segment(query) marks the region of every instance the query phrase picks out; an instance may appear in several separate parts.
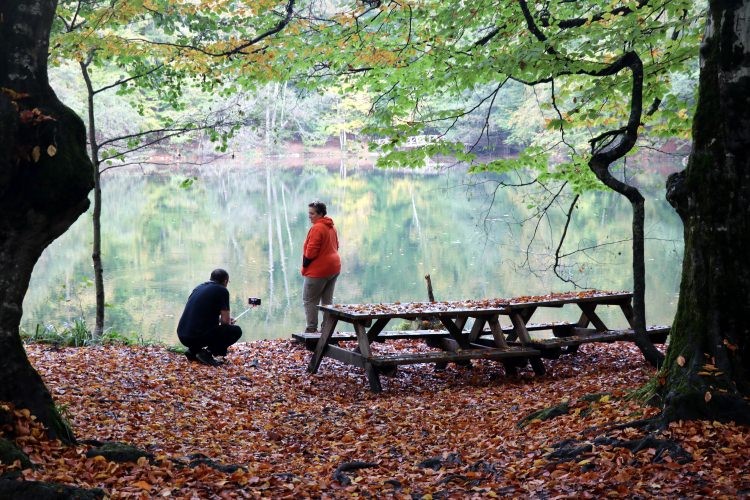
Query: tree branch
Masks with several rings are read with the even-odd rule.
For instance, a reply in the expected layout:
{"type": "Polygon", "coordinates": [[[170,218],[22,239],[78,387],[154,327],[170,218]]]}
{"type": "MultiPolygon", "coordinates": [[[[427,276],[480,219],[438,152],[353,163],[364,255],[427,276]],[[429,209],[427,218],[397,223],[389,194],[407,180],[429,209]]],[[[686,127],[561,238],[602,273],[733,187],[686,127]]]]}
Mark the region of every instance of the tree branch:
{"type": "Polygon", "coordinates": [[[560,262],[560,251],[565,240],[570,223],[572,219],[572,214],[580,195],[576,194],[572,202],[566,215],[566,221],[563,230],[562,234],[557,247],[555,251],[555,258],[553,267],[553,271],[558,278],[565,282],[571,282],[572,280],[565,278],[560,275],[558,271],[558,267],[560,262]]]}
{"type": "Polygon", "coordinates": [[[136,80],[149,75],[165,67],[165,63],[161,63],[153,68],[141,74],[131,76],[131,77],[119,80],[109,85],[93,90],[93,94],[97,94],[118,86],[125,84],[131,81],[136,80]]]}

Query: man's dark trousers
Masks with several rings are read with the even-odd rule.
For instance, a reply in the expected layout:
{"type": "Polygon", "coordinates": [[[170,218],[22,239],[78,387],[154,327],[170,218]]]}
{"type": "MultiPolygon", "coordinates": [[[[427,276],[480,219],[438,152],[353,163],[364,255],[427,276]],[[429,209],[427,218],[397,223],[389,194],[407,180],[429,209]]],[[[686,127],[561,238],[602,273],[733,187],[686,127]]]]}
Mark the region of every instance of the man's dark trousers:
{"type": "Polygon", "coordinates": [[[189,348],[191,352],[195,354],[205,347],[215,356],[226,356],[228,347],[232,345],[238,341],[242,334],[241,328],[236,325],[221,324],[208,331],[201,336],[196,338],[181,340],[181,342],[189,348]]]}

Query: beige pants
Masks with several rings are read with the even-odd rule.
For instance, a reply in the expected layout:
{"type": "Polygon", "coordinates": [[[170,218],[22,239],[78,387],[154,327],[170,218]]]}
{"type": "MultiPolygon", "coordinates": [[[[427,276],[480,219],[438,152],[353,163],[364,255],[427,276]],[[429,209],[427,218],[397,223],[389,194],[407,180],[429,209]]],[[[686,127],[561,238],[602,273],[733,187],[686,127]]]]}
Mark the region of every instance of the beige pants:
{"type": "Polygon", "coordinates": [[[317,330],[318,320],[318,305],[329,305],[333,303],[333,298],[334,290],[338,274],[323,278],[317,278],[305,277],[303,288],[303,301],[306,319],[306,330],[311,331],[317,330]]]}

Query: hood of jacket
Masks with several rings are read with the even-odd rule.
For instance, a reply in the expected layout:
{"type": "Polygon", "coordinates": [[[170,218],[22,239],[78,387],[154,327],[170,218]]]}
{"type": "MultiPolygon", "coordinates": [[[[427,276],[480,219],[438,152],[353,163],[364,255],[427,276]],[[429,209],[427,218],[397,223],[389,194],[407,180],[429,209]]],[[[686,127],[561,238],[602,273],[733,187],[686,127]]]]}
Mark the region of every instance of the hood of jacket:
{"type": "Polygon", "coordinates": [[[323,224],[330,228],[330,227],[334,227],[334,220],[327,216],[323,216],[323,217],[319,219],[314,223],[317,224],[323,224]]]}

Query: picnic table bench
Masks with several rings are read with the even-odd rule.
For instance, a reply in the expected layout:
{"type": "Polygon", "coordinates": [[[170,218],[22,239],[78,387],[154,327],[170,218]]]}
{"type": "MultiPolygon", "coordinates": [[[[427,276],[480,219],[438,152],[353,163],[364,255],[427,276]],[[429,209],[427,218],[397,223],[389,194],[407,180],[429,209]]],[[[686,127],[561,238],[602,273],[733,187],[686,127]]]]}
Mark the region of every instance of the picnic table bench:
{"type": "Polygon", "coordinates": [[[379,376],[383,369],[405,364],[458,362],[479,359],[507,360],[514,359],[535,360],[537,368],[541,365],[538,350],[521,345],[509,346],[499,324],[498,317],[503,312],[502,305],[495,301],[422,302],[379,304],[357,304],[318,306],[324,313],[323,328],[308,367],[309,373],[316,373],[323,358],[327,357],[364,369],[371,389],[376,393],[382,390],[379,376]],[[400,337],[404,338],[425,339],[444,338],[452,342],[439,344],[443,351],[415,352],[388,354],[372,354],[371,343],[400,337]],[[447,335],[441,332],[437,335],[430,331],[383,335],[384,328],[391,320],[398,319],[412,320],[426,317],[438,319],[446,330],[447,335]],[[343,337],[334,335],[335,328],[339,321],[352,324],[357,344],[356,349],[346,349],[333,344],[343,337]],[[477,343],[479,338],[484,332],[485,324],[488,328],[493,341],[493,346],[477,343]],[[471,329],[465,331],[463,327],[470,318],[473,322],[471,329]]]}
{"type": "MultiPolygon", "coordinates": [[[[389,340],[409,339],[436,340],[450,338],[450,334],[444,329],[424,329],[420,330],[408,330],[382,331],[373,342],[385,342],[389,340]]],[[[321,336],[320,332],[296,332],[292,334],[292,338],[296,341],[303,344],[309,350],[314,350],[321,336]]],[[[560,322],[553,323],[528,323],[526,327],[528,331],[547,330],[554,328],[570,326],[572,323],[560,322]]],[[[355,332],[345,332],[335,331],[330,339],[330,343],[336,345],[342,341],[353,341],[357,339],[355,332]]],[[[481,340],[494,342],[489,331],[486,328],[481,335],[481,340]]],[[[513,332],[513,326],[500,325],[503,333],[507,335],[513,332]]]]}

